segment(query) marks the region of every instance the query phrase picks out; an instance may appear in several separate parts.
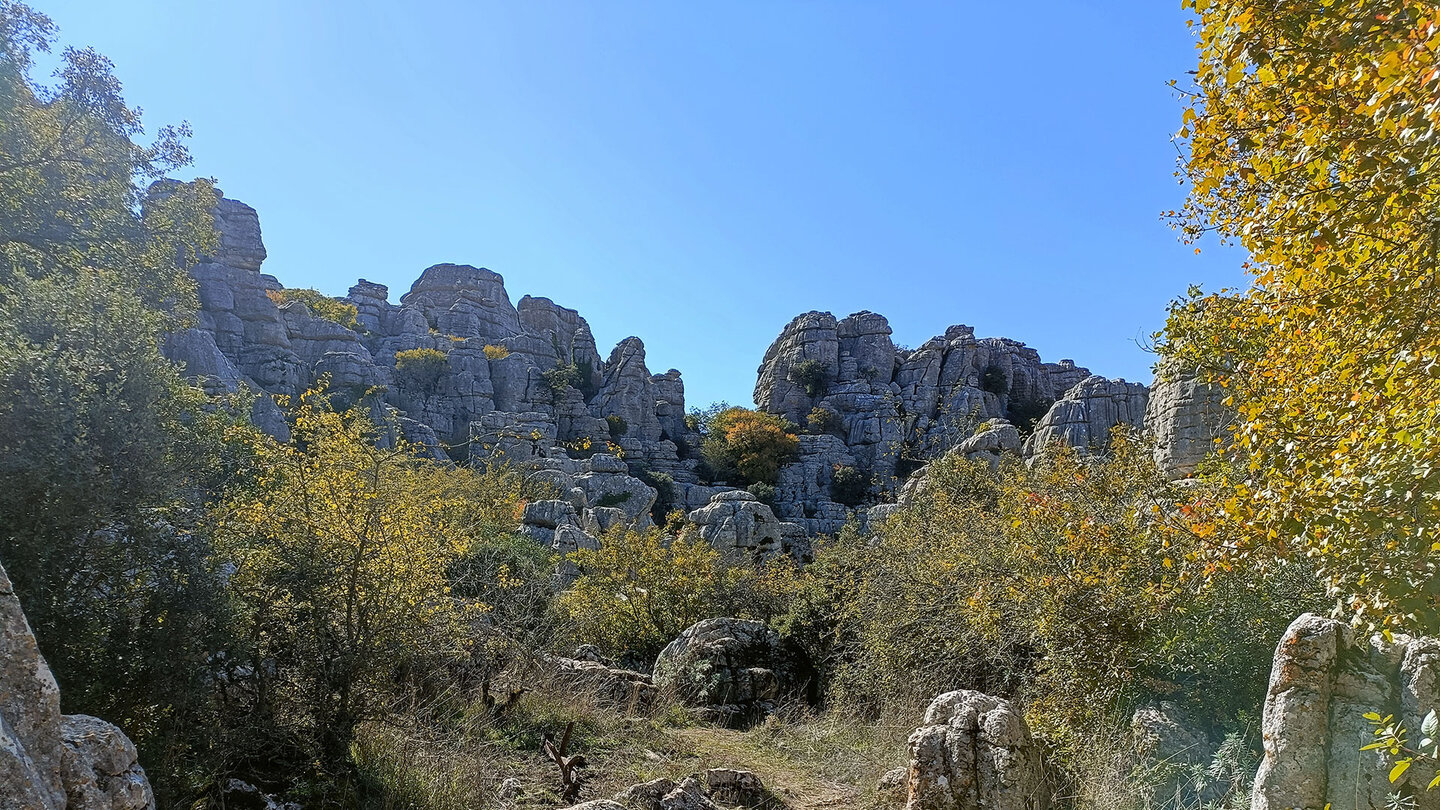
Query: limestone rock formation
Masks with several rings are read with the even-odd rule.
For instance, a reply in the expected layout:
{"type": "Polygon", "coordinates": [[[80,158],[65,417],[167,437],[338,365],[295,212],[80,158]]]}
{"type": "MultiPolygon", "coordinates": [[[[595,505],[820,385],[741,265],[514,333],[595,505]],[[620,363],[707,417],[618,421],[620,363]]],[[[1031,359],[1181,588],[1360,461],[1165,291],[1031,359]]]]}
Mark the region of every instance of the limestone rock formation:
{"type": "Polygon", "coordinates": [[[1034,458],[1052,443],[1065,444],[1085,452],[1102,452],[1109,447],[1111,428],[1121,424],[1142,427],[1149,390],[1144,385],[1092,375],[1083,380],[1052,405],[1036,425],[1033,434],[1026,440],[1023,451],[1027,458],[1034,458]]]}
{"type": "Polygon", "coordinates": [[[1005,419],[989,419],[977,426],[975,433],[958,445],[956,451],[968,459],[986,461],[993,469],[998,468],[1004,457],[1021,457],[1023,444],[1018,429],[1005,419]]]}
{"type": "Polygon", "coordinates": [[[153,795],[132,743],[118,728],[102,720],[84,715],[61,716],[58,689],[50,670],[40,652],[6,572],[0,566],[0,810],[146,810],[154,807],[153,795]]]}
{"type": "Polygon", "coordinates": [[[571,687],[584,693],[603,705],[630,713],[643,713],[649,710],[658,691],[651,678],[643,673],[611,666],[603,662],[564,657],[551,659],[557,678],[571,687]]]}
{"type": "MultiPolygon", "coordinates": [[[[337,404],[366,406],[397,435],[413,436],[438,458],[479,464],[508,463],[568,476],[558,495],[577,504],[578,527],[593,535],[600,508],[619,509],[627,522],[645,526],[654,494],[634,477],[644,469],[674,481],[668,500],[689,513],[705,510],[721,488],[702,482],[697,458],[702,437],[686,423],[685,385],[678,370],[651,373],[641,338],[628,336],[603,356],[584,317],[547,298],[526,295],[513,304],[503,276],[486,268],[446,262],[427,267],[395,304],[386,285],[359,278],[343,300],[356,307],[354,323],[338,323],[287,297],[282,284],[261,272],[266,252],[256,211],[220,194],[214,207],[220,247],[192,268],[200,303],[196,326],[169,336],[164,351],[211,392],[255,392],[254,423],[273,435],[288,439],[289,425],[271,397],[296,395],[326,379],[337,404]],[[597,453],[623,456],[628,481],[619,470],[597,474],[566,466],[597,453]]],[[[757,407],[803,426],[816,407],[830,414],[822,435],[801,435],[798,458],[780,471],[773,513],[782,524],[779,533],[836,534],[850,521],[866,522],[865,509],[900,487],[914,467],[965,444],[967,454],[996,463],[1048,408],[1041,438],[1091,444],[1118,421],[1140,422],[1144,386],[1125,386],[1123,397],[1081,386],[1090,373],[1068,360],[1048,364],[1021,342],[1000,338],[976,338],[972,328],[956,325],[912,351],[895,346],[889,321],[877,313],[859,312],[840,319],[827,312],[807,312],[790,321],[764,355],[754,391],[757,407]],[[862,504],[837,504],[830,491],[834,473],[848,466],[871,484],[862,504]],[[1083,394],[1061,399],[1079,385],[1083,394]]],[[[1165,425],[1182,468],[1191,437],[1189,402],[1201,393],[1180,387],[1153,421],[1165,425]]],[[[722,530],[721,547],[754,535],[769,553],[777,531],[756,509],[747,508],[763,525],[757,531],[722,530]]]]}
{"type": "Polygon", "coordinates": [[[67,810],[109,810],[150,808],[154,806],[153,795],[147,778],[139,763],[135,747],[120,729],[105,721],[87,715],[64,715],[62,719],[62,739],[64,748],[63,775],[68,799],[67,810]]]}
{"type": "Polygon", "coordinates": [[[1006,700],[967,690],[943,693],[930,704],[923,723],[908,740],[910,759],[907,810],[1046,810],[1050,800],[1044,777],[1041,752],[1020,712],[1006,700]]]}
{"type": "MultiPolygon", "coordinates": [[[[974,437],[978,425],[997,419],[1009,421],[1010,428],[971,443],[966,452],[998,465],[999,456],[1020,451],[1021,434],[1067,393],[1091,375],[1068,359],[1048,364],[1021,342],[1000,338],[976,338],[970,326],[954,326],[912,351],[894,347],[888,322],[878,314],[864,311],[839,320],[827,312],[807,312],[790,321],[769,348],[758,371],[754,399],[758,408],[804,426],[813,408],[831,412],[840,425],[833,435],[802,437],[798,461],[781,471],[775,508],[784,519],[802,523],[810,534],[835,533],[858,514],[828,496],[828,474],[838,465],[853,466],[873,482],[872,494],[900,487],[914,463],[936,458],[974,437]]],[[[1104,436],[1118,419],[1140,424],[1143,412],[1143,385],[1125,389],[1139,406],[1099,402],[1097,392],[1087,389],[1077,405],[1067,405],[1048,437],[1088,443],[1091,433],[1104,436]]]]}
{"type": "Polygon", "coordinates": [[[1184,806],[1201,806],[1219,799],[1218,791],[1224,786],[1212,782],[1199,791],[1191,774],[1196,769],[1204,769],[1212,763],[1217,745],[1183,708],[1169,701],[1162,701],[1155,704],[1142,706],[1133,713],[1131,720],[1131,736],[1142,772],[1153,775],[1150,786],[1136,786],[1137,790],[1147,788],[1151,799],[1160,804],[1177,796],[1184,806]]]}
{"type": "Polygon", "coordinates": [[[694,624],[663,649],[655,661],[654,678],[657,686],[674,694],[682,704],[697,710],[705,718],[734,726],[745,726],[773,711],[782,698],[800,695],[806,688],[807,667],[799,650],[760,622],[730,618],[713,618],[694,624]]]}
{"type": "Polygon", "coordinates": [[[1161,362],[1157,369],[1145,416],[1145,426],[1155,442],[1154,457],[1159,468],[1172,478],[1183,478],[1192,474],[1199,462],[1217,449],[1217,440],[1227,439],[1234,412],[1223,403],[1227,395],[1223,388],[1201,381],[1195,372],[1188,372],[1172,363],[1161,362]]]}
{"type": "Polygon", "coordinates": [[[1262,720],[1264,756],[1255,781],[1251,805],[1254,810],[1289,810],[1293,808],[1347,810],[1387,806],[1384,798],[1394,790],[1414,797],[1416,810],[1440,809],[1440,793],[1424,789],[1434,774],[1414,767],[1392,785],[1387,777],[1392,764],[1383,751],[1360,751],[1374,739],[1372,725],[1362,717],[1367,711],[1392,716],[1415,735],[1428,711],[1440,709],[1440,639],[1398,637],[1391,643],[1379,637],[1358,638],[1347,624],[1306,613],[1291,624],[1276,649],[1262,720]]]}
{"type": "Polygon", "coordinates": [[[776,510],[783,519],[803,526],[809,534],[837,534],[850,518],[850,510],[831,500],[831,486],[837,468],[851,467],[858,468],[860,464],[840,437],[826,435],[799,435],[797,460],[781,468],[776,483],[776,510]]]}
{"type": "Polygon", "coordinates": [[[798,550],[791,541],[805,533],[802,527],[780,521],[768,506],[758,501],[754,495],[744,490],[725,490],[714,495],[707,506],[689,513],[687,520],[699,527],[700,536],[718,549],[739,551],[763,559],[794,553],[798,550]]]}

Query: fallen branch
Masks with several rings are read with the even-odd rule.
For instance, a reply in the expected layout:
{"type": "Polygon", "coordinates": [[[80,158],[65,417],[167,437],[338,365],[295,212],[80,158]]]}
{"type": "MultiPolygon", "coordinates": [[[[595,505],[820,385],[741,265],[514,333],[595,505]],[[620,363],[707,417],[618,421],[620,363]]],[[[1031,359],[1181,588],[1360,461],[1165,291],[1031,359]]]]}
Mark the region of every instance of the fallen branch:
{"type": "Polygon", "coordinates": [[[566,727],[559,746],[555,745],[552,735],[547,732],[542,736],[541,749],[559,768],[561,779],[561,799],[567,803],[573,803],[578,799],[584,777],[580,769],[587,767],[583,754],[566,755],[574,724],[573,720],[566,727]]]}

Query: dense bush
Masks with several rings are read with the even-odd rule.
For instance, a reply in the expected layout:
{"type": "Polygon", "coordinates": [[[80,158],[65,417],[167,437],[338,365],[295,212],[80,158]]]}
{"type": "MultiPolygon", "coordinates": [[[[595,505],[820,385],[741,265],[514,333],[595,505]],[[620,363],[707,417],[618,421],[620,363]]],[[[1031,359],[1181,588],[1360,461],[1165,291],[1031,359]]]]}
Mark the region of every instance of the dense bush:
{"type": "MultiPolygon", "coordinates": [[[[261,737],[250,742],[264,748],[240,753],[272,762],[279,772],[299,774],[315,766],[321,779],[343,773],[357,725],[388,716],[407,679],[421,682],[473,658],[476,639],[471,630],[491,608],[478,597],[498,594],[503,572],[477,570],[474,556],[513,528],[526,485],[522,477],[502,468],[485,474],[437,465],[403,443],[392,450],[377,447],[378,430],[359,412],[332,412],[318,392],[306,393],[295,413],[293,442],[284,445],[265,437],[251,437],[254,462],[249,486],[236,487],[215,512],[212,529],[218,552],[232,572],[228,584],[240,647],[227,678],[249,687],[229,693],[261,737]],[[457,583],[454,577],[462,569],[469,573],[457,583]]],[[[510,551],[500,559],[524,559],[510,551]]]]}
{"type": "Polygon", "coordinates": [[[666,473],[653,471],[643,467],[639,467],[634,470],[634,475],[657,492],[657,497],[651,509],[651,515],[656,525],[664,525],[668,522],[670,512],[675,508],[675,482],[673,477],[666,473]]]}
{"type": "Polygon", "coordinates": [[[715,480],[723,480],[733,484],[763,483],[774,484],[781,466],[794,460],[798,449],[797,428],[782,417],[733,406],[714,414],[703,427],[705,435],[700,452],[715,480]]]}
{"type": "Polygon", "coordinates": [[[866,497],[872,482],[871,478],[854,467],[836,464],[832,471],[832,478],[829,490],[830,498],[835,502],[850,507],[858,506],[866,497]]]}
{"type": "Polygon", "coordinates": [[[581,550],[568,556],[581,573],[573,585],[557,597],[557,608],[574,643],[594,643],[611,654],[651,659],[683,630],[702,619],[723,615],[772,621],[790,611],[790,602],[801,576],[792,561],[780,560],[758,566],[750,559],[729,559],[689,530],[669,538],[657,529],[646,532],[619,530],[607,533],[597,550],[581,550]]]}
{"type": "Polygon", "coordinates": [[[594,643],[613,655],[628,652],[651,658],[690,624],[716,614],[715,606],[721,602],[724,591],[719,579],[722,568],[719,554],[703,540],[680,537],[668,539],[657,530],[646,532],[623,530],[606,534],[597,550],[582,549],[568,558],[581,572],[575,583],[557,599],[557,609],[568,620],[576,643],[594,643]]]}
{"type": "Polygon", "coordinates": [[[427,347],[398,351],[395,355],[397,381],[403,389],[424,394],[429,394],[434,392],[448,367],[448,355],[438,350],[427,347]]]}
{"type": "Polygon", "coordinates": [[[504,359],[510,356],[510,352],[508,348],[502,345],[490,344],[485,344],[482,349],[485,355],[488,360],[499,360],[504,359]]]}
{"type": "Polygon", "coordinates": [[[559,395],[567,388],[579,388],[582,382],[580,370],[575,364],[562,364],[542,372],[542,379],[547,388],[555,395],[559,395]]]}
{"type": "Polygon", "coordinates": [[[608,427],[608,432],[611,439],[618,439],[624,436],[628,431],[628,424],[624,418],[614,414],[604,417],[608,427]]]}
{"type": "Polygon", "coordinates": [[[815,407],[806,417],[808,432],[815,435],[832,434],[840,435],[844,428],[842,416],[832,409],[825,407],[815,407]]]}
{"type": "Polygon", "coordinates": [[[831,381],[831,372],[825,363],[817,359],[807,359],[799,362],[790,367],[788,379],[801,385],[809,397],[816,397],[823,393],[831,381]]]}
{"type": "Polygon", "coordinates": [[[777,504],[777,492],[776,487],[771,484],[760,482],[756,482],[747,486],[746,490],[756,498],[760,502],[774,509],[777,504]]]}
{"type": "Polygon", "coordinates": [[[355,305],[346,301],[325,295],[314,289],[295,289],[285,288],[278,290],[266,290],[267,296],[278,305],[294,302],[303,303],[314,316],[339,324],[353,330],[360,328],[357,320],[358,310],[355,305]]]}
{"type": "Polygon", "coordinates": [[[1304,565],[1296,561],[1264,573],[1202,570],[1192,562],[1199,539],[1170,525],[1167,516],[1202,493],[1175,488],[1155,471],[1148,448],[1117,431],[1112,459],[1101,464],[1067,452],[1029,468],[1015,464],[993,474],[987,465],[950,457],[933,463],[922,498],[879,527],[871,538],[846,532],[838,542],[820,548],[792,617],[824,657],[834,697],[842,704],[879,710],[894,702],[917,704],[944,690],[964,687],[1021,698],[1036,729],[1071,750],[1109,718],[1142,700],[1175,699],[1208,721],[1223,722],[1261,705],[1274,643],[1297,612],[1322,607],[1320,589],[1304,565]],[[1194,587],[1206,575],[1209,589],[1194,587]]]}

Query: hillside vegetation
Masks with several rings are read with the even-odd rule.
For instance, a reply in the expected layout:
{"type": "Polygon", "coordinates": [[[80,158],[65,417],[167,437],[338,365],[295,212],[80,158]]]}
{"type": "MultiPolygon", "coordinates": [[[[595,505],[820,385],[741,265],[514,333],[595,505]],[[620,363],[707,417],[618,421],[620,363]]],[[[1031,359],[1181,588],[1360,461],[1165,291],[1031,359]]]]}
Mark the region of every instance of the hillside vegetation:
{"type": "MultiPolygon", "coordinates": [[[[149,142],[103,55],[66,48],[53,84],[35,79],[34,59],[56,41],[53,23],[19,2],[0,0],[0,557],[71,713],[110,719],[134,741],[160,807],[233,807],[235,785],[308,808],[549,808],[616,795],[635,784],[726,767],[754,772],[783,807],[902,807],[917,788],[910,737],[938,695],[965,689],[1007,699],[1032,737],[1048,806],[1092,810],[1249,806],[1276,643],[1302,612],[1330,614],[1384,639],[1440,634],[1440,325],[1440,226],[1436,222],[1440,7],[1401,0],[1373,3],[1192,1],[1201,57],[1181,135],[1189,202],[1172,216],[1187,239],[1217,233],[1249,250],[1250,287],[1180,298],[1156,344],[1165,364],[1218,391],[1232,422],[1188,478],[1158,464],[1154,436],[1133,419],[1104,423],[1104,442],[1066,442],[1049,398],[1026,398],[1014,365],[985,364],[967,411],[938,412],[924,433],[859,442],[866,420],[823,404],[888,390],[904,351],[888,343],[865,368],[812,359],[761,368],[771,406],[594,416],[585,407],[620,397],[589,355],[555,341],[552,368],[525,377],[525,341],[479,342],[421,323],[389,345],[389,386],[327,370],[295,397],[188,372],[161,349],[202,320],[193,267],[224,251],[213,184],[157,182],[188,164],[185,126],[161,127],[149,142]],[[595,424],[581,443],[528,424],[492,442],[480,413],[442,437],[393,403],[440,414],[469,362],[513,370],[564,425],[595,424]],[[1160,755],[1139,720],[1156,716],[1211,743],[1201,757],[1160,755]],[[712,632],[766,659],[691,661],[712,632]],[[802,509],[784,469],[805,471],[819,496],[802,509]],[[625,458],[643,434],[666,454],[625,458]],[[520,451],[566,449],[547,466],[520,451]],[[817,520],[844,523],[842,531],[805,533],[817,520]]],[[[358,343],[373,311],[308,289],[266,292],[292,319],[304,304],[324,338],[358,343]]],[[[1374,715],[1390,780],[1437,769],[1433,731],[1374,715]]],[[[1142,410],[1145,388],[1032,362],[1075,392],[1142,410]]],[[[828,330],[860,347],[879,317],[861,312],[838,325],[809,312],[786,335],[828,330]]],[[[633,337],[617,347],[606,368],[644,367],[633,337]]]]}

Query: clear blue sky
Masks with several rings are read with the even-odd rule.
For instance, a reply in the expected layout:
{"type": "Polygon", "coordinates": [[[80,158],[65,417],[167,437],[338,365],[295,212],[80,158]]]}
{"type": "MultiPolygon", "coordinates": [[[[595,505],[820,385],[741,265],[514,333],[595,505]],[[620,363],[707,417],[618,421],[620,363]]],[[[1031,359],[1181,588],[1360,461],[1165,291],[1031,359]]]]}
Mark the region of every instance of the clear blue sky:
{"type": "Polygon", "coordinates": [[[1196,57],[1178,0],[1038,1],[1018,6],[961,2],[356,2],[137,0],[34,0],[59,23],[63,43],[92,45],[113,59],[130,103],[144,107],[149,127],[187,119],[195,129],[193,174],[215,177],[227,194],[257,207],[270,257],[264,268],[285,283],[342,295],[358,276],[388,284],[395,302],[424,267],[440,261],[483,265],[504,274],[513,300],[528,292],[580,309],[605,353],[630,333],[645,339],[651,370],[682,369],[691,406],[719,399],[748,403],[761,354],[787,321],[804,310],[877,311],[889,317],[899,343],[915,346],[953,322],[1024,341],[1052,360],[1068,356],[1102,374],[1149,382],[1152,358],[1136,344],[1163,324],[1164,305],[1194,281],[1211,288],[1243,281],[1236,252],[1209,248],[1198,257],[1158,217],[1182,202],[1171,141],[1182,110],[1165,81],[1184,77],[1196,57]]]}

